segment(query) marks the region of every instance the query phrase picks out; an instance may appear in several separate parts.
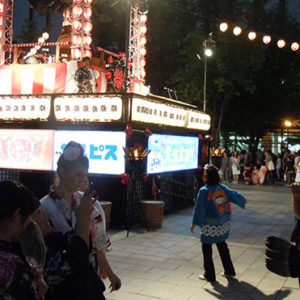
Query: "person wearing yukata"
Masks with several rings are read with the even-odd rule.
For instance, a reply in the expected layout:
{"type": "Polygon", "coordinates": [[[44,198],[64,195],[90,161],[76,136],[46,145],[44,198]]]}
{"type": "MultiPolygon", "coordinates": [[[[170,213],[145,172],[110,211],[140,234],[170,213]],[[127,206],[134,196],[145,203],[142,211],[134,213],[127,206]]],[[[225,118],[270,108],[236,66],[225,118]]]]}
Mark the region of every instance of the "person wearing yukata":
{"type": "MultiPolygon", "coordinates": [[[[83,193],[79,192],[87,181],[87,176],[89,165],[89,160],[84,154],[84,149],[81,144],[71,141],[66,146],[57,163],[57,173],[59,180],[58,186],[41,200],[41,205],[44,211],[48,213],[50,222],[54,231],[62,232],[64,234],[74,229],[77,221],[75,211],[82,201],[84,197],[83,193]]],[[[92,265],[96,268],[99,266],[108,277],[111,283],[111,291],[118,290],[121,286],[121,280],[112,270],[106,258],[105,253],[111,248],[106,235],[105,220],[105,216],[99,201],[95,201],[92,212],[90,224],[91,236],[91,252],[90,257],[92,265]]]]}
{"type": "Polygon", "coordinates": [[[82,62],[82,66],[77,69],[75,73],[75,77],[74,78],[77,84],[79,90],[77,91],[80,93],[93,93],[93,88],[92,81],[93,79],[92,72],[87,68],[91,66],[91,59],[88,57],[83,57],[82,62]]]}
{"type": "Polygon", "coordinates": [[[214,265],[212,257],[212,244],[216,244],[220,255],[224,270],[224,271],[221,275],[225,277],[231,278],[236,275],[234,267],[231,259],[230,254],[226,241],[229,235],[231,220],[231,203],[235,203],[242,208],[245,208],[245,198],[239,193],[226,187],[226,186],[220,183],[220,177],[217,168],[213,165],[205,165],[204,170],[203,181],[206,185],[199,190],[195,206],[192,223],[189,228],[193,234],[195,226],[199,226],[200,228],[204,267],[204,274],[199,275],[199,279],[212,282],[216,281],[216,277],[214,265]]]}

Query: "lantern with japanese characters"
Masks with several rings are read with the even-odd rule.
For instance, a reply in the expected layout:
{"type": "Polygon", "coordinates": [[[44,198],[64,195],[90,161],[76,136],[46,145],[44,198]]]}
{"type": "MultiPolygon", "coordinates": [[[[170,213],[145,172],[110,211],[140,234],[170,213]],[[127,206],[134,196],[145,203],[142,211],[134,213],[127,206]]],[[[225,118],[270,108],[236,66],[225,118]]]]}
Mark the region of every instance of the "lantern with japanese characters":
{"type": "Polygon", "coordinates": [[[91,31],[93,27],[91,19],[92,13],[92,7],[91,7],[93,0],[73,0],[72,13],[72,43],[71,50],[72,59],[78,60],[82,60],[83,56],[87,56],[91,58],[92,54],[90,47],[92,43],[91,31]]]}
{"type": "Polygon", "coordinates": [[[146,40],[147,24],[146,26],[147,19],[147,15],[145,14],[140,14],[139,17],[139,32],[139,62],[138,60],[139,66],[139,77],[141,80],[145,80],[146,74],[145,68],[146,64],[146,61],[145,56],[147,52],[145,46],[147,40],[146,40]]]}

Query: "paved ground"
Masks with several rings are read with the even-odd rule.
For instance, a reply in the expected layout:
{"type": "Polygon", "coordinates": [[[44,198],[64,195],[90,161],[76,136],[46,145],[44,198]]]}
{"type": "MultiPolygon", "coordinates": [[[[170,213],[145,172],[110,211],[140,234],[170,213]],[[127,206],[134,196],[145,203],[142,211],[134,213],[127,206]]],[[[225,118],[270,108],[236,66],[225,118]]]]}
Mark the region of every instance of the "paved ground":
{"type": "MultiPolygon", "coordinates": [[[[278,276],[268,271],[265,266],[265,240],[268,235],[280,236],[288,238],[293,227],[293,218],[290,189],[282,186],[276,188],[238,185],[228,184],[228,186],[241,192],[248,201],[247,208],[243,210],[233,205],[232,228],[228,243],[237,274],[237,278],[228,280],[220,276],[222,271],[221,263],[216,247],[213,248],[215,265],[217,276],[217,283],[213,284],[199,280],[198,275],[203,273],[203,267],[202,256],[199,239],[199,234],[192,235],[189,230],[193,208],[188,208],[165,215],[162,229],[147,231],[138,227],[133,229],[130,233],[129,238],[126,237],[126,231],[109,230],[114,250],[108,254],[108,258],[114,270],[122,280],[123,286],[118,292],[106,293],[107,299],[136,300],[146,300],[165,299],[176,300],[245,299],[299,299],[298,280],[278,276]]],[[[107,287],[110,283],[106,281],[107,287]]]]}

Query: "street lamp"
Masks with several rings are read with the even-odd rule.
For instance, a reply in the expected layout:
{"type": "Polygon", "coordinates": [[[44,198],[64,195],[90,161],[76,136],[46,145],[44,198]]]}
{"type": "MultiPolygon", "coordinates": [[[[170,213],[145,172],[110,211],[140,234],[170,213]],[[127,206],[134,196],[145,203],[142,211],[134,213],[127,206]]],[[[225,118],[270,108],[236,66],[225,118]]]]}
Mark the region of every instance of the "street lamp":
{"type": "MultiPolygon", "coordinates": [[[[215,42],[212,38],[212,33],[210,33],[208,38],[204,40],[202,44],[204,47],[204,52],[205,56],[204,61],[204,81],[203,104],[203,111],[206,112],[206,96],[207,78],[207,57],[211,57],[213,53],[211,49],[207,47],[208,45],[215,46],[215,42]]],[[[201,58],[199,54],[198,53],[197,56],[200,60],[201,58]]]]}

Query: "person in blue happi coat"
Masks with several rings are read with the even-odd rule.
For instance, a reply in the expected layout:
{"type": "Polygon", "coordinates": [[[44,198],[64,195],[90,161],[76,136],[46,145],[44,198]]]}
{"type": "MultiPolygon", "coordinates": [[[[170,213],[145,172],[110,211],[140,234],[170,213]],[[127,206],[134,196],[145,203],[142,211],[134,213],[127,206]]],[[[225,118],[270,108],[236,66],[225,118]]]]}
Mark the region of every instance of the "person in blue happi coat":
{"type": "Polygon", "coordinates": [[[216,244],[220,255],[224,270],[222,276],[231,278],[236,275],[234,267],[231,259],[230,254],[226,241],[229,235],[231,220],[231,203],[235,203],[242,208],[245,208],[246,199],[239,193],[226,187],[226,186],[220,183],[220,178],[217,167],[213,165],[206,165],[204,168],[203,181],[205,186],[200,189],[197,198],[194,211],[192,224],[190,226],[191,233],[194,233],[194,227],[199,225],[200,229],[204,266],[204,274],[199,275],[199,279],[206,280],[210,282],[216,281],[215,269],[212,257],[212,244],[216,244]]]}

